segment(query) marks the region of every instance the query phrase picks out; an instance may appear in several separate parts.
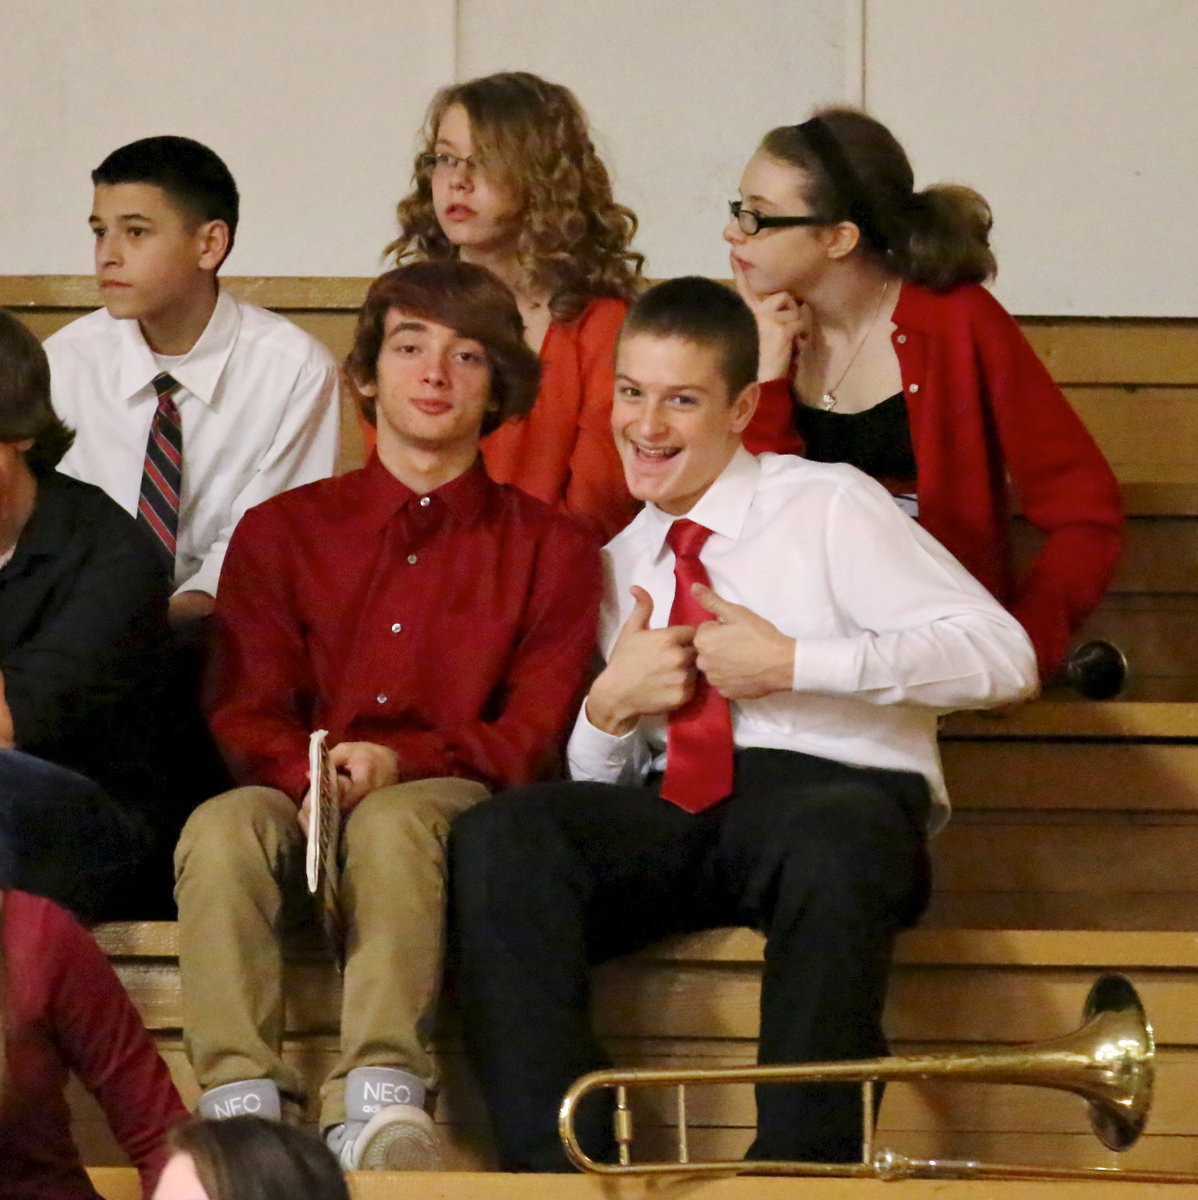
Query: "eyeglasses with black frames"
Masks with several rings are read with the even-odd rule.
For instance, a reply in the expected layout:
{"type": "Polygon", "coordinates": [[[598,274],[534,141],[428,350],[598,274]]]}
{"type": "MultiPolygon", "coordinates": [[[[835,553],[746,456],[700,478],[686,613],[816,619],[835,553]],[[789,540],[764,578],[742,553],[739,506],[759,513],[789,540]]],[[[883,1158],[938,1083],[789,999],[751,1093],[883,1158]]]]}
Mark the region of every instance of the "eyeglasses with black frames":
{"type": "Polygon", "coordinates": [[[744,208],[741,201],[729,201],[730,215],[744,234],[751,236],[764,229],[784,227],[829,225],[835,223],[824,218],[812,215],[798,216],[769,216],[744,208]]]}

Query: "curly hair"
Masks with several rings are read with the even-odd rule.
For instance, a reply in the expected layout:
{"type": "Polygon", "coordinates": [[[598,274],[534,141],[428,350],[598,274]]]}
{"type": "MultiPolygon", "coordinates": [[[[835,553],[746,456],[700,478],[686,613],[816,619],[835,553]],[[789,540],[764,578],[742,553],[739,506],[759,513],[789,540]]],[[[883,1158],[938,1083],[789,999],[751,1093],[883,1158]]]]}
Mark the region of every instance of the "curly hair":
{"type": "Polygon", "coordinates": [[[764,137],[760,148],[767,154],[802,171],[808,179],[804,197],[814,212],[830,220],[853,220],[861,229],[863,250],[891,267],[900,277],[944,292],[964,282],[983,282],[996,274],[996,261],[988,243],[992,222],[990,207],[980,194],[964,185],[936,184],[916,193],[914,175],[905,150],[886,126],[862,111],[844,106],[822,109],[801,125],[775,128],[764,137]]]}
{"type": "Polygon", "coordinates": [[[411,263],[385,273],[373,282],[358,316],[354,341],[343,367],[343,375],[355,393],[360,413],[373,426],[376,422],[376,397],[363,393],[361,385],[375,383],[387,315],[392,309],[455,329],[459,335],[482,343],[491,368],[491,399],[480,430],[484,436],[506,422],[527,416],[535,401],[540,380],[540,360],[523,340],[523,324],[514,296],[506,285],[485,268],[475,264],[453,261],[411,263]]]}
{"type": "Polygon", "coordinates": [[[433,204],[431,172],[419,165],[423,155],[432,151],[443,116],[449,107],[460,104],[469,118],[476,159],[484,163],[489,178],[516,198],[521,213],[513,250],[530,286],[548,293],[552,318],[564,322],[578,316],[591,296],[613,296],[631,300],[638,289],[644,257],[629,247],[638,226],[634,212],[613,200],[610,177],[591,140],[586,116],[572,91],[527,72],[505,72],[442,88],[435,96],[426,115],[423,147],[415,162],[413,191],[396,206],[400,235],[383,251],[399,264],[412,259],[447,259],[457,252],[437,222],[433,204]]]}

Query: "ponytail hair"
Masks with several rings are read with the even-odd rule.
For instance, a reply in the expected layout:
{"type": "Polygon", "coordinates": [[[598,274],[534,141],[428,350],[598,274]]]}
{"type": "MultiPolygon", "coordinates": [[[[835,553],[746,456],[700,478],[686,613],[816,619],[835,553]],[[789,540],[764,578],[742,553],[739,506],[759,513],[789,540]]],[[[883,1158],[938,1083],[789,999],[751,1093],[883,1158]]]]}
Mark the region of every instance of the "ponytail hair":
{"type": "Polygon", "coordinates": [[[913,172],[903,147],[883,124],[857,109],[837,107],[820,110],[804,124],[773,129],[762,141],[761,150],[805,173],[805,198],[814,213],[830,221],[850,220],[860,229],[862,251],[878,260],[903,279],[943,292],[963,283],[981,283],[994,277],[998,266],[988,243],[992,222],[990,207],[979,193],[962,185],[936,184],[916,193],[913,172]]]}

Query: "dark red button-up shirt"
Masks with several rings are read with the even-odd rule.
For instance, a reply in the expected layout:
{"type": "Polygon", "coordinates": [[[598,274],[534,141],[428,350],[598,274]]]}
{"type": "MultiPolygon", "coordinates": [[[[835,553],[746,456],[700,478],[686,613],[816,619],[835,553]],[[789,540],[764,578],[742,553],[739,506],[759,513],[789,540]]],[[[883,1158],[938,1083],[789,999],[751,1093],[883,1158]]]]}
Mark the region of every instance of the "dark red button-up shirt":
{"type": "Polygon", "coordinates": [[[297,488],[248,511],[235,531],[223,569],[216,607],[217,650],[210,684],[212,729],[238,781],[274,785],[298,799],[307,787],[307,742],[312,728],[328,728],[330,744],[364,740],[388,746],[399,755],[401,779],[461,775],[500,789],[553,774],[586,677],[602,585],[598,546],[590,535],[531,496],[490,480],[481,464],[426,496],[412,492],[373,457],[362,470],[297,488]]]}

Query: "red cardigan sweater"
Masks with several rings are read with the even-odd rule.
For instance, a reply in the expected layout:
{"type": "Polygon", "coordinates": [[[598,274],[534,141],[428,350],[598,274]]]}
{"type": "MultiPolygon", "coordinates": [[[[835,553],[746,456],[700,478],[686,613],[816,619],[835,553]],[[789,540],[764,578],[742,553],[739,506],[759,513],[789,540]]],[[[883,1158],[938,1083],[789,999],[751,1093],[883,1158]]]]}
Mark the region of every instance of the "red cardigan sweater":
{"type": "MultiPolygon", "coordinates": [[[[1008,313],[984,287],[966,284],[942,294],[909,282],[902,287],[893,318],[892,342],[899,360],[916,461],[920,522],[1020,620],[1034,643],[1043,677],[1059,666],[1073,634],[1101,598],[1120,553],[1122,517],[1119,485],[1097,446],[1008,313]],[[1016,580],[1011,554],[1008,516],[1014,500],[1045,539],[1029,568],[1016,580]]],[[[760,405],[744,441],[751,451],[800,452],[788,380],[763,383],[760,405]]]]}
{"type": "Polygon", "coordinates": [[[72,1139],[65,1089],[72,1071],[98,1099],[117,1138],[139,1171],[144,1195],[149,1198],[166,1157],[166,1132],[188,1115],[149,1034],[109,964],[90,936],[64,911],[47,900],[15,891],[4,892],[2,933],[6,982],[4,1009],[7,1066],[0,1108],[0,1197],[4,1200],[92,1200],[95,1196],[72,1139]]]}
{"type": "MultiPolygon", "coordinates": [[[[592,299],[578,317],[567,323],[550,322],[540,352],[542,375],[535,407],[525,419],[505,424],[484,439],[481,447],[488,473],[495,482],[511,484],[569,515],[607,541],[629,522],[639,507],[627,491],[622,466],[611,435],[610,416],[614,385],[614,353],[616,341],[628,304],[611,296],[592,299]]],[[[368,455],[376,443],[375,429],[360,419],[368,455]]]]}

